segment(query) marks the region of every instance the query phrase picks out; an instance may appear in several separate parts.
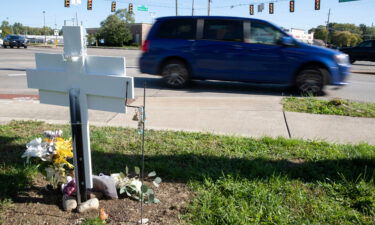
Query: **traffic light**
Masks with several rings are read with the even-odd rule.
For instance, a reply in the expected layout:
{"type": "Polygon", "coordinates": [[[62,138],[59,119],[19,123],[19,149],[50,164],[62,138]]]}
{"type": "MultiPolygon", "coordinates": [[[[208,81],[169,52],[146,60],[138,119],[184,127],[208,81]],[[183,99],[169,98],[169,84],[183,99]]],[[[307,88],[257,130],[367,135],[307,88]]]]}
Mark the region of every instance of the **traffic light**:
{"type": "Polygon", "coordinates": [[[274,12],[274,3],[269,3],[269,14],[273,14],[274,12]]]}
{"type": "Polygon", "coordinates": [[[64,0],[64,7],[68,7],[66,8],[70,7],[70,0],[64,0]]]}
{"type": "Polygon", "coordinates": [[[92,10],[92,1],[94,0],[87,0],[87,10],[92,10]]]}
{"type": "Polygon", "coordinates": [[[133,4],[131,3],[129,3],[128,10],[129,13],[132,14],[133,14],[133,4]]]}
{"type": "Polygon", "coordinates": [[[292,0],[290,2],[290,12],[294,12],[295,8],[295,2],[296,1],[292,0]]]}
{"type": "Polygon", "coordinates": [[[320,0],[315,0],[315,10],[320,10],[320,0]]]}
{"type": "Polygon", "coordinates": [[[116,10],[116,1],[112,1],[111,10],[111,12],[115,12],[116,10]]]}
{"type": "Polygon", "coordinates": [[[250,15],[254,15],[254,5],[250,5],[249,7],[249,11],[250,15]]]}

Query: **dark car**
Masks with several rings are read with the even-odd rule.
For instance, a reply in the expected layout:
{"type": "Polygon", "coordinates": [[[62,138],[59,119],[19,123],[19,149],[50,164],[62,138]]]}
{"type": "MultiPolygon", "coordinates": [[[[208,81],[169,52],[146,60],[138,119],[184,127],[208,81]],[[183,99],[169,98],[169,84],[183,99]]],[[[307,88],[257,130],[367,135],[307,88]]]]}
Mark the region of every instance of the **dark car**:
{"type": "Polygon", "coordinates": [[[11,48],[17,47],[18,48],[22,47],[27,48],[27,41],[24,37],[17,35],[8,35],[4,38],[3,43],[3,47],[6,48],[9,46],[11,48]]]}
{"type": "Polygon", "coordinates": [[[319,93],[326,84],[343,85],[350,69],[350,65],[347,55],[335,50],[308,45],[297,41],[278,27],[264,20],[234,17],[199,16],[197,17],[166,17],[157,19],[142,47],[143,53],[139,62],[141,72],[156,75],[161,75],[168,86],[176,88],[184,87],[190,79],[207,80],[216,80],[284,84],[293,85],[305,93],[319,93]]]}
{"type": "Polygon", "coordinates": [[[349,55],[350,62],[353,63],[356,61],[371,61],[375,62],[375,40],[368,40],[361,43],[357,46],[349,48],[345,48],[339,49],[343,52],[349,55]]]}

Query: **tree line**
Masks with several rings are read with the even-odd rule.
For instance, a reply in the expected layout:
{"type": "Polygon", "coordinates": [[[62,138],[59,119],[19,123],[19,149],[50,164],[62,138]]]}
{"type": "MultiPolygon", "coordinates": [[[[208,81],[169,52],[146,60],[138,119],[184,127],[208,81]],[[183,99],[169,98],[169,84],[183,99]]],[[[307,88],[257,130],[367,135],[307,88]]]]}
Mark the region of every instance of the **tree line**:
{"type": "Polygon", "coordinates": [[[361,42],[365,40],[371,39],[375,38],[375,28],[362,24],[358,26],[354,24],[342,23],[329,23],[328,26],[320,25],[318,27],[310,29],[309,32],[314,32],[314,39],[318,39],[323,41],[330,45],[338,47],[344,47],[355,46],[361,42]]]}
{"type": "Polygon", "coordinates": [[[128,9],[119,9],[113,14],[108,16],[105,20],[100,23],[100,28],[98,32],[94,34],[88,34],[88,43],[91,44],[97,43],[101,45],[110,46],[120,46],[129,45],[133,38],[132,34],[130,30],[130,24],[135,22],[134,15],[126,10],[128,9]]]}
{"type": "Polygon", "coordinates": [[[1,37],[3,38],[8,35],[10,34],[27,35],[53,35],[54,33],[54,29],[47,27],[43,28],[35,27],[24,26],[23,24],[17,22],[12,25],[7,21],[2,21],[0,28],[2,31],[1,37]]]}
{"type": "MultiPolygon", "coordinates": [[[[133,38],[132,34],[130,30],[130,24],[135,22],[134,15],[126,10],[128,9],[119,9],[113,14],[108,16],[105,20],[100,23],[100,27],[98,32],[94,34],[89,34],[87,37],[88,43],[94,45],[97,43],[101,45],[112,46],[120,46],[129,45],[133,38]]],[[[55,30],[49,27],[41,28],[25,26],[17,22],[12,25],[7,21],[2,21],[0,28],[2,31],[1,37],[3,38],[10,34],[27,35],[53,35],[55,30]]],[[[60,35],[63,33],[60,29],[60,35]]]]}

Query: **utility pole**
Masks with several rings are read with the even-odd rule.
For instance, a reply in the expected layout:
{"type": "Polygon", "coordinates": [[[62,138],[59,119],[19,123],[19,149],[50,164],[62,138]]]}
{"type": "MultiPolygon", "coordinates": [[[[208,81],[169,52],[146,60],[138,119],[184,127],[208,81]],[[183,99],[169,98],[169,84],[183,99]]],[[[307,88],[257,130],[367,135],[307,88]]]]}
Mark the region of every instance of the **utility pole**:
{"type": "Polygon", "coordinates": [[[373,27],[374,23],[372,21],[371,32],[371,39],[373,39],[373,35],[374,31],[373,33],[373,27]]]}
{"type": "Polygon", "coordinates": [[[44,32],[44,44],[46,44],[46,32],[45,19],[45,11],[43,11],[44,25],[44,30],[43,28],[44,32]]]}
{"type": "Polygon", "coordinates": [[[330,15],[331,9],[329,9],[328,17],[326,27],[327,31],[326,42],[326,48],[328,45],[328,37],[330,33],[329,26],[330,19],[330,15]]]}
{"type": "Polygon", "coordinates": [[[178,0],[175,0],[176,6],[175,5],[176,9],[175,8],[176,11],[176,16],[178,16],[178,0]]]}
{"type": "Polygon", "coordinates": [[[76,25],[77,27],[79,23],[78,18],[78,13],[76,11],[76,25]]]}
{"type": "Polygon", "coordinates": [[[211,2],[211,0],[208,0],[208,16],[210,16],[211,2]]]}
{"type": "Polygon", "coordinates": [[[192,16],[194,16],[194,0],[192,0],[192,16]]]}

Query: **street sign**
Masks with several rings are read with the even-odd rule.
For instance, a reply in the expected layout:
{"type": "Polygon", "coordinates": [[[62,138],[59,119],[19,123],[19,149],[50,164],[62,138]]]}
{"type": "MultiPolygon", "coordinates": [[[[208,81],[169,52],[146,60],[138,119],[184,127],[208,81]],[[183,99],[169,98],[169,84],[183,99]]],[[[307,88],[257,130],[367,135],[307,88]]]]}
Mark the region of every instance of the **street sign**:
{"type": "Polygon", "coordinates": [[[59,30],[54,30],[54,36],[59,36],[59,30]]]}
{"type": "Polygon", "coordinates": [[[359,1],[357,0],[339,0],[339,3],[348,2],[355,1],[359,1]]]}
{"type": "Polygon", "coordinates": [[[143,5],[136,8],[138,9],[136,10],[141,11],[146,11],[147,13],[148,9],[148,8],[143,5]]]}

